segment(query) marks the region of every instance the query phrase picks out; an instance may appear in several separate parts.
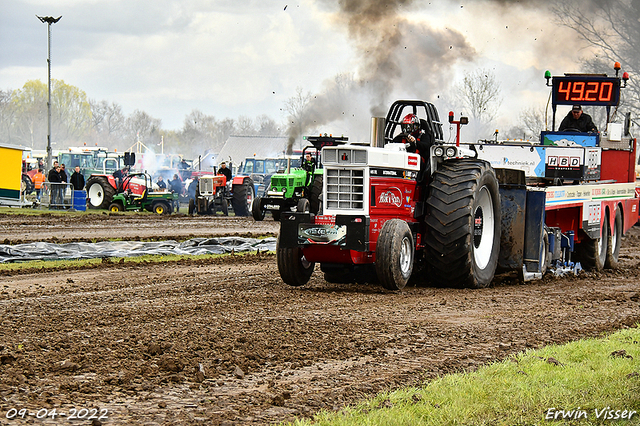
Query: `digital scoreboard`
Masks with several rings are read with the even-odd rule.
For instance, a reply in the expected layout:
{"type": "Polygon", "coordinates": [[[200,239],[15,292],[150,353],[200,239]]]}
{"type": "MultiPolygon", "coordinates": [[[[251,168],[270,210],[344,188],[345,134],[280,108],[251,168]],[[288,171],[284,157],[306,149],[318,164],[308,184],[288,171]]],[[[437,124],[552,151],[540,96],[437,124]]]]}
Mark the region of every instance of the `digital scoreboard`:
{"type": "Polygon", "coordinates": [[[552,78],[552,88],[553,104],[558,105],[575,105],[614,106],[618,105],[620,97],[620,79],[617,77],[593,76],[558,76],[552,78]]]}

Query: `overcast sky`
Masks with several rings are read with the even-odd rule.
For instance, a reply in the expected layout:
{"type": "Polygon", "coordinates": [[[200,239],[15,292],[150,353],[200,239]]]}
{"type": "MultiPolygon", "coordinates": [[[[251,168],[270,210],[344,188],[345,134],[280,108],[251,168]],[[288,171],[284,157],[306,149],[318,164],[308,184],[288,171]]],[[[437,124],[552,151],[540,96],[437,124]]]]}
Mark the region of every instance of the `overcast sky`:
{"type": "MultiPolygon", "coordinates": [[[[358,7],[363,1],[288,0],[0,0],[0,89],[20,89],[27,80],[38,79],[46,83],[47,30],[35,15],[62,17],[52,28],[52,77],[84,90],[90,99],[119,103],[127,115],[138,109],[162,120],[163,129],[181,129],[185,117],[195,108],[217,118],[268,115],[278,121],[286,121],[282,109],[286,100],[295,94],[297,86],[318,95],[327,90],[338,73],[353,73],[355,80],[370,85],[371,92],[380,92],[378,101],[386,105],[397,98],[423,99],[442,104],[451,94],[451,85],[460,79],[465,69],[492,68],[501,82],[504,99],[497,124],[513,124],[522,108],[545,105],[548,94],[543,75],[548,68],[554,75],[578,71],[578,58],[586,53],[573,32],[556,26],[546,1],[532,1],[478,0],[459,2],[438,0],[426,1],[411,0],[379,1],[384,16],[362,17],[358,7]],[[390,29],[398,30],[397,38],[380,35],[390,29]]],[[[368,127],[374,99],[361,98],[342,109],[342,114],[357,118],[360,127],[368,127]]],[[[346,130],[338,125],[326,132],[340,133],[346,130]]],[[[368,135],[369,128],[349,131],[368,135]]]]}

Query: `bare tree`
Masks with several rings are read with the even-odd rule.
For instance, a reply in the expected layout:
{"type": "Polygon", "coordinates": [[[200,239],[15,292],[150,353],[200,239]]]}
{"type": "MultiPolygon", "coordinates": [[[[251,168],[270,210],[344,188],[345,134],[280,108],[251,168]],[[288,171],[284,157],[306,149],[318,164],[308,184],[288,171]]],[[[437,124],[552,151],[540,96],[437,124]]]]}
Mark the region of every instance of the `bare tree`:
{"type": "Polygon", "coordinates": [[[474,71],[466,72],[461,83],[455,87],[455,97],[458,104],[462,106],[463,114],[470,114],[472,118],[469,128],[474,138],[487,135],[491,130],[491,121],[495,119],[499,108],[502,102],[500,83],[496,79],[494,72],[488,69],[477,69],[474,71]]]}
{"type": "Polygon", "coordinates": [[[302,133],[305,129],[305,123],[308,119],[308,115],[309,105],[313,97],[310,91],[305,93],[301,87],[296,87],[296,93],[286,101],[283,110],[289,115],[289,131],[288,131],[290,139],[289,144],[289,150],[297,140],[301,147],[302,145],[302,133]]]}
{"type": "Polygon", "coordinates": [[[161,120],[153,118],[143,111],[139,110],[135,110],[126,120],[126,127],[127,133],[126,137],[127,143],[133,144],[138,140],[144,143],[148,146],[151,144],[157,144],[161,139],[160,131],[161,127],[161,120]]]}
{"type": "Polygon", "coordinates": [[[277,136],[282,135],[282,126],[270,117],[265,114],[258,116],[256,120],[258,128],[258,133],[263,136],[277,136]]]}
{"type": "Polygon", "coordinates": [[[0,140],[11,143],[12,137],[12,132],[16,115],[15,109],[12,100],[14,95],[12,90],[8,90],[6,91],[0,90],[0,140]]]}
{"type": "MultiPolygon", "coordinates": [[[[640,43],[640,0],[619,0],[597,1],[593,0],[582,2],[558,2],[553,10],[559,22],[577,33],[579,37],[597,49],[599,57],[587,57],[583,62],[584,70],[591,72],[595,70],[605,71],[610,74],[614,62],[620,62],[623,69],[635,75],[640,75],[640,57],[638,50],[640,43]],[[603,64],[607,65],[606,69],[602,70],[603,64]]],[[[627,89],[623,90],[621,103],[625,111],[629,110],[636,116],[640,115],[640,82],[632,78],[629,81],[627,89]]]]}
{"type": "Polygon", "coordinates": [[[493,71],[486,69],[477,69],[477,70],[465,73],[462,83],[456,87],[456,93],[458,100],[463,106],[466,111],[477,121],[487,123],[495,119],[499,108],[502,102],[500,84],[497,80],[493,71]]]}
{"type": "Polygon", "coordinates": [[[95,142],[102,146],[111,147],[127,148],[131,145],[123,146],[127,144],[124,142],[125,125],[126,121],[121,106],[115,103],[110,104],[105,100],[98,102],[90,99],[90,104],[92,115],[92,125],[95,142]]]}
{"type": "Polygon", "coordinates": [[[533,106],[523,109],[519,116],[519,122],[523,129],[525,139],[537,141],[539,140],[541,133],[546,128],[545,115],[545,107],[540,107],[533,106]]]}

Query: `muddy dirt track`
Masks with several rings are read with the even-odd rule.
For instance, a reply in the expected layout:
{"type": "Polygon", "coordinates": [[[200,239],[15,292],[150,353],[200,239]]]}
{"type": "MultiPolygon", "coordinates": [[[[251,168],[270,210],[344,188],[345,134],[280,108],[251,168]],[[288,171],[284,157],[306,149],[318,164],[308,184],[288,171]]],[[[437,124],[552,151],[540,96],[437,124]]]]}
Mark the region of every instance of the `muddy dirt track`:
{"type": "MultiPolygon", "coordinates": [[[[523,350],[613,331],[640,322],[640,230],[637,226],[623,239],[622,269],[562,278],[546,277],[542,281],[520,285],[509,275],[500,276],[493,287],[479,290],[408,287],[401,292],[388,292],[376,286],[327,284],[318,269],[307,286],[291,289],[279,280],[274,254],[253,254],[203,261],[187,260],[159,265],[105,262],[92,269],[54,271],[36,270],[0,275],[0,424],[26,424],[27,420],[6,420],[6,413],[13,408],[35,412],[44,408],[66,414],[83,408],[109,411],[102,424],[157,424],[258,425],[310,416],[321,409],[335,410],[383,390],[413,384],[450,372],[469,369],[523,350]]],[[[0,216],[4,237],[13,242],[34,241],[57,230],[74,229],[65,239],[114,237],[147,238],[154,233],[172,238],[240,233],[257,235],[277,232],[277,225],[270,220],[257,224],[252,219],[134,216],[125,220],[105,214],[80,226],[55,217],[0,216]]],[[[30,423],[77,424],[60,417],[41,421],[28,416],[30,423]]]]}

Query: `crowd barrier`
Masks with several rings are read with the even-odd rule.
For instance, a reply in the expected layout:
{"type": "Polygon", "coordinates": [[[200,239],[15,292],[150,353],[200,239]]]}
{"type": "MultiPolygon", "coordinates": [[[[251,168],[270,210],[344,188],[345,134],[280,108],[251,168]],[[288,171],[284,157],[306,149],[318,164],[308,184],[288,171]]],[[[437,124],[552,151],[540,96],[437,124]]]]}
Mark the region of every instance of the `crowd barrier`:
{"type": "Polygon", "coordinates": [[[50,209],[71,209],[79,211],[86,211],[87,205],[87,194],[85,190],[74,190],[72,184],[68,183],[46,183],[42,192],[40,201],[41,205],[48,205],[50,209]]]}

